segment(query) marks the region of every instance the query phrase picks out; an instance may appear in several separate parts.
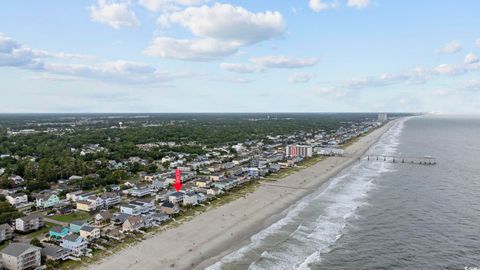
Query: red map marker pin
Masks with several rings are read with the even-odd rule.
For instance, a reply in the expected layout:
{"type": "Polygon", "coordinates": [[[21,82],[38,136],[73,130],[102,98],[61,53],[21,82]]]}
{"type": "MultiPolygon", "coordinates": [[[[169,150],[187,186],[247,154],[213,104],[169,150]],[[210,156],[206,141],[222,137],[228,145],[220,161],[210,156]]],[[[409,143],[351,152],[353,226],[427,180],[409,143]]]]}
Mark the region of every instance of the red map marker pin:
{"type": "Polygon", "coordinates": [[[177,168],[175,175],[176,180],[174,184],[173,183],[173,187],[177,190],[175,191],[179,192],[182,186],[181,179],[181,171],[178,169],[177,168]]]}

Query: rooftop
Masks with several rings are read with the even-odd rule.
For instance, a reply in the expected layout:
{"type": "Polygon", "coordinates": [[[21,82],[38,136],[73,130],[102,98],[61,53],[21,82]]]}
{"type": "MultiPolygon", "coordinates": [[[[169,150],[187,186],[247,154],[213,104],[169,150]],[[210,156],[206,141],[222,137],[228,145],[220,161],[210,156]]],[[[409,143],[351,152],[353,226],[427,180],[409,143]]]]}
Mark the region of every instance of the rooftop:
{"type": "Polygon", "coordinates": [[[40,250],[40,248],[35,246],[23,243],[11,243],[5,248],[1,251],[1,253],[16,257],[22,254],[30,249],[36,249],[40,250]]]}

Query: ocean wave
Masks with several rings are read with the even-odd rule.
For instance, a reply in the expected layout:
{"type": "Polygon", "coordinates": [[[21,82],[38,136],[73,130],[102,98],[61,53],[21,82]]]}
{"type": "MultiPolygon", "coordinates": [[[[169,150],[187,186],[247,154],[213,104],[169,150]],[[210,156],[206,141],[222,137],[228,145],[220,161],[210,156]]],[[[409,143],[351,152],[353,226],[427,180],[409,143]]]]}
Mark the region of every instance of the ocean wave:
{"type": "MultiPolygon", "coordinates": [[[[308,265],[320,261],[322,253],[328,252],[329,247],[341,238],[347,227],[348,220],[356,217],[356,210],[366,204],[366,198],[369,192],[375,185],[373,180],[382,174],[392,170],[392,164],[381,162],[362,162],[354,165],[329,181],[327,186],[309,195],[288,211],[286,216],[260,232],[252,236],[249,243],[241,248],[225,256],[215,264],[205,269],[216,270],[228,265],[230,270],[236,264],[249,265],[249,269],[309,269],[308,265]],[[277,237],[283,234],[287,237],[277,237]],[[278,238],[282,239],[279,243],[278,238]]],[[[388,154],[394,154],[399,144],[398,139],[403,129],[405,120],[399,121],[388,131],[370,148],[369,152],[388,154]]]]}

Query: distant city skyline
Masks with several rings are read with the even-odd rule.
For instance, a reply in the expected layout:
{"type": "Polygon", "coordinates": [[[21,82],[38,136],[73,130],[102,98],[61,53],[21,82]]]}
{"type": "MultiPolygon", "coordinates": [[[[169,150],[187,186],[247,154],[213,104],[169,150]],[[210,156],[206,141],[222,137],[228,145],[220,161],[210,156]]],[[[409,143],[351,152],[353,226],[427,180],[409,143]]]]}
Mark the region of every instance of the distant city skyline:
{"type": "Polygon", "coordinates": [[[260,1],[168,0],[11,1],[6,0],[0,10],[0,113],[50,113],[207,112],[422,112],[468,114],[480,114],[480,40],[479,19],[480,1],[432,1],[338,0],[260,1]]]}

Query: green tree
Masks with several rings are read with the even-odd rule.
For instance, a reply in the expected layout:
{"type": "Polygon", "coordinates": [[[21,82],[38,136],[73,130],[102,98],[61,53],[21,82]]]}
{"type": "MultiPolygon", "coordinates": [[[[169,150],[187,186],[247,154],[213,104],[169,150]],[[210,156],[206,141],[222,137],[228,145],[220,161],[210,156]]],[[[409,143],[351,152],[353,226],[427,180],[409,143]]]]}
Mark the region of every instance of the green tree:
{"type": "Polygon", "coordinates": [[[41,242],[38,238],[33,238],[30,242],[30,244],[38,247],[43,247],[42,243],[41,242]]]}

